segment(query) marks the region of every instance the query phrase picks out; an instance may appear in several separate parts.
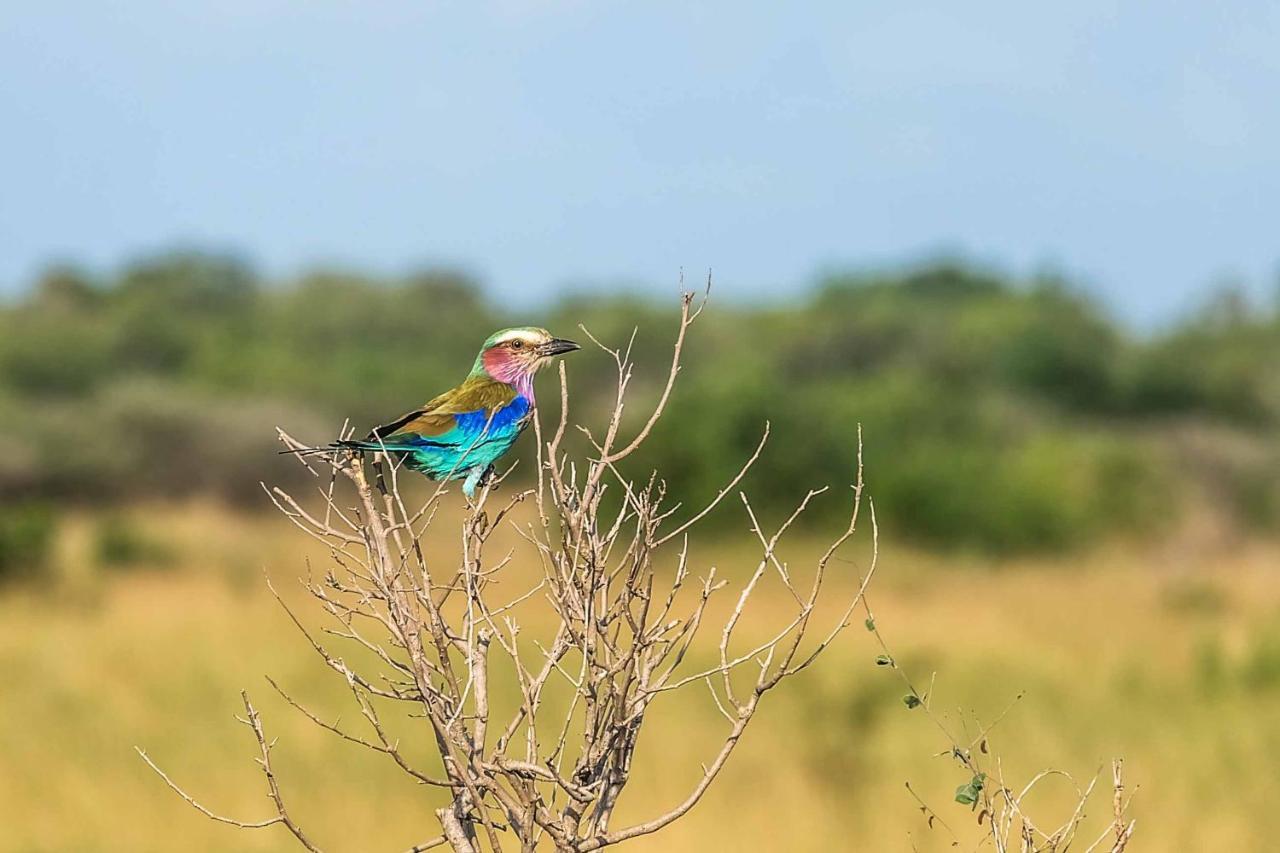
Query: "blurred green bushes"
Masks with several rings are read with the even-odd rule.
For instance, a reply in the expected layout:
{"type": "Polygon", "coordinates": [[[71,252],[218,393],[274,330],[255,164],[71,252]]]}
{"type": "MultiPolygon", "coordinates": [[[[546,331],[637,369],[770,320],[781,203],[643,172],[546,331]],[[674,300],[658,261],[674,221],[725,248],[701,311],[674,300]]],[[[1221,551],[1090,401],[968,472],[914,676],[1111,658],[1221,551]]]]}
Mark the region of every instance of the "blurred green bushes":
{"type": "MultiPolygon", "coordinates": [[[[1129,332],[1068,283],[1053,278],[1019,281],[959,265],[942,263],[887,275],[833,276],[794,301],[739,306],[722,299],[700,321],[671,411],[637,466],[656,467],[687,507],[709,499],[752,451],[766,419],[773,425],[770,447],[745,485],[765,513],[783,513],[812,485],[845,485],[852,475],[856,424],[864,427],[868,479],[885,529],[940,545],[1009,550],[1068,547],[1119,533],[1148,533],[1175,521],[1189,502],[1205,501],[1251,530],[1275,527],[1280,509],[1280,313],[1224,293],[1175,328],[1145,338],[1129,332]]],[[[604,341],[622,345],[638,325],[635,349],[643,365],[632,386],[640,398],[654,394],[665,373],[675,302],[629,295],[568,296],[539,310],[512,314],[486,300],[474,282],[452,271],[429,271],[390,281],[328,271],[270,284],[234,258],[181,253],[150,259],[103,280],[64,267],[48,272],[25,296],[0,309],[0,497],[95,501],[208,494],[262,506],[259,480],[296,485],[306,472],[274,453],[277,423],[305,440],[328,440],[346,417],[359,430],[398,414],[461,379],[483,337],[501,325],[537,323],[571,337],[582,322],[604,341]]],[[[612,361],[591,348],[570,360],[575,417],[588,420],[605,409],[613,391],[612,361]]],[[[718,516],[740,524],[740,510],[730,505],[718,516]]],[[[638,398],[627,411],[639,418],[646,401],[638,398]]]]}
{"type": "Polygon", "coordinates": [[[0,583],[15,580],[31,580],[40,577],[49,566],[58,521],[52,507],[43,502],[22,502],[12,504],[6,503],[0,510],[0,583]]]}
{"type": "Polygon", "coordinates": [[[174,549],[167,543],[152,537],[139,525],[128,518],[117,514],[110,514],[99,520],[94,528],[93,543],[94,558],[97,564],[110,569],[125,570],[143,566],[153,568],[166,568],[174,564],[177,556],[174,549]]]}

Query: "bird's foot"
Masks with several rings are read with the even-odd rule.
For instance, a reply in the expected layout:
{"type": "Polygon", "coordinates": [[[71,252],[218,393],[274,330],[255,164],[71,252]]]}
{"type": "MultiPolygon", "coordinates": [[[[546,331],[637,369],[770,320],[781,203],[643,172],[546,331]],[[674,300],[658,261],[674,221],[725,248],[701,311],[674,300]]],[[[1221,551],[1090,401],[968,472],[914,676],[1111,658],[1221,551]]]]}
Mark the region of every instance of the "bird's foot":
{"type": "Polygon", "coordinates": [[[474,512],[482,506],[489,490],[494,487],[494,467],[490,465],[483,469],[472,470],[465,479],[462,488],[463,493],[468,505],[468,509],[474,512]]]}

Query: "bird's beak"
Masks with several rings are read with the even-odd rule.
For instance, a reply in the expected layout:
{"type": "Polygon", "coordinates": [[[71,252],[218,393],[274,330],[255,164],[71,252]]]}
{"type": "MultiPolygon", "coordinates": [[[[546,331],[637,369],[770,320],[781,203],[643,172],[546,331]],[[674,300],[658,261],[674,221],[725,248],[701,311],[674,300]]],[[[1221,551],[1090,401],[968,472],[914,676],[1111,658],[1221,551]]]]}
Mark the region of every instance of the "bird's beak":
{"type": "Polygon", "coordinates": [[[578,343],[565,339],[556,338],[538,346],[538,355],[545,357],[550,357],[563,354],[581,349],[578,343]]]}

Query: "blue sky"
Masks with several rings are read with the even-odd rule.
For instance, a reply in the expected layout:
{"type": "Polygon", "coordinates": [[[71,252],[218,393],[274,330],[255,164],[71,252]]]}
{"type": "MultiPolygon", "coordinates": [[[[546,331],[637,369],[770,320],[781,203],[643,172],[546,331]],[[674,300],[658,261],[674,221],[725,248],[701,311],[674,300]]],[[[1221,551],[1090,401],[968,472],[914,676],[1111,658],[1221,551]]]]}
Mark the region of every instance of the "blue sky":
{"type": "Polygon", "coordinates": [[[678,271],[714,269],[723,292],[750,297],[787,294],[830,267],[894,264],[937,253],[962,253],[1022,273],[1049,266],[1078,276],[1124,316],[1144,324],[1174,318],[1224,278],[1239,278],[1262,295],[1275,292],[1280,259],[1280,3],[1211,3],[827,3],[787,4],[607,2],[373,3],[265,0],[46,2],[0,13],[0,288],[19,288],[52,259],[71,259],[101,270],[175,243],[237,249],[274,276],[333,262],[391,273],[438,261],[475,271],[501,299],[528,300],[566,285],[672,288],[678,271]]]}

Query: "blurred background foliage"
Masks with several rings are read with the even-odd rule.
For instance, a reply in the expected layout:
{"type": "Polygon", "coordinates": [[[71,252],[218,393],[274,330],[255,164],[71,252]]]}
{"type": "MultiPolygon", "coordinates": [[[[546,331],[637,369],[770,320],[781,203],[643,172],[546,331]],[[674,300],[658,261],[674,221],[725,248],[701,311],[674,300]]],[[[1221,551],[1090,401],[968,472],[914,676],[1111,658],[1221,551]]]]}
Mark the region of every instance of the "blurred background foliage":
{"type": "MultiPolygon", "coordinates": [[[[766,511],[783,512],[812,485],[848,483],[853,462],[856,424],[863,424],[869,479],[885,529],[933,547],[1007,551],[1052,550],[1156,533],[1205,510],[1228,527],[1250,534],[1272,530],[1280,516],[1280,309],[1251,303],[1229,287],[1173,327],[1141,335],[1117,322],[1082,290],[1055,276],[1020,281],[961,263],[939,262],[886,273],[828,275],[799,297],[744,304],[718,294],[692,339],[674,406],[639,465],[661,471],[674,498],[692,505],[710,498],[754,448],[766,419],[773,426],[770,446],[747,482],[766,511]]],[[[180,251],[143,260],[107,277],[59,266],[0,307],[0,494],[7,505],[28,507],[0,532],[0,555],[33,546],[50,506],[212,495],[241,506],[266,507],[258,482],[298,482],[300,467],[275,453],[276,424],[307,440],[326,441],[347,418],[358,432],[408,409],[462,379],[481,340],[498,326],[535,323],[580,339],[579,323],[609,345],[623,345],[636,332],[635,416],[663,379],[674,322],[675,293],[563,296],[556,302],[516,312],[488,300],[479,283],[456,271],[434,269],[392,280],[342,271],[317,271],[289,281],[267,281],[236,257],[180,251]]],[[[574,416],[589,423],[613,393],[613,361],[590,346],[568,362],[574,416]]],[[[554,404],[553,377],[542,382],[544,404],[554,404]]]]}

